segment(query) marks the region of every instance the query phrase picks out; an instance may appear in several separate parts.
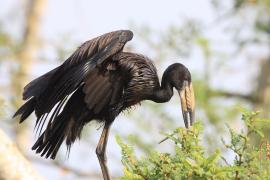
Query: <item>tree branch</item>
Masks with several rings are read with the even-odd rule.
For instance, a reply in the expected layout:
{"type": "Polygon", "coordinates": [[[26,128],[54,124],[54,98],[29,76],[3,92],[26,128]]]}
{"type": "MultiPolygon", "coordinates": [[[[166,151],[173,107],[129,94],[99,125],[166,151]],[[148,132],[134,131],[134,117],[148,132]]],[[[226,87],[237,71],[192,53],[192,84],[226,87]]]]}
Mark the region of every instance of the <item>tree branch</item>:
{"type": "Polygon", "coordinates": [[[1,143],[0,150],[0,179],[3,180],[37,180],[42,179],[32,167],[31,165],[26,159],[19,151],[14,143],[5,135],[3,131],[0,130],[0,145],[1,143]]]}
{"type": "Polygon", "coordinates": [[[251,95],[246,95],[238,93],[225,91],[221,90],[210,90],[210,94],[215,97],[215,96],[218,97],[216,96],[231,98],[236,98],[251,102],[252,103],[256,103],[260,102],[259,98],[255,96],[251,95]]]}

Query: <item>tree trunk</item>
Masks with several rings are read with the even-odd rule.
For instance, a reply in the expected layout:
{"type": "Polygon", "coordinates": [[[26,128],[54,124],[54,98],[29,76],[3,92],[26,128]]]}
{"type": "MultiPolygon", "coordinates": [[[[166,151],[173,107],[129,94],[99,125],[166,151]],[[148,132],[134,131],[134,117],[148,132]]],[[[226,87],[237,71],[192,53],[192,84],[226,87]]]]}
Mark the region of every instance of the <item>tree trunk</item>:
{"type": "Polygon", "coordinates": [[[14,105],[17,109],[21,103],[22,91],[27,82],[28,74],[30,72],[33,62],[36,51],[37,51],[40,39],[39,38],[39,31],[41,24],[41,19],[43,14],[43,10],[45,6],[45,1],[47,0],[28,0],[27,6],[26,9],[25,26],[24,30],[21,44],[21,48],[17,54],[17,58],[18,66],[16,70],[15,71],[12,81],[12,85],[13,91],[15,96],[14,105]]]}
{"type": "Polygon", "coordinates": [[[1,143],[0,150],[0,180],[37,180],[42,179],[36,172],[32,167],[29,162],[25,159],[19,151],[14,143],[12,143],[10,139],[6,136],[2,130],[0,130],[0,145],[1,143]]]}
{"type": "Polygon", "coordinates": [[[260,74],[258,78],[257,94],[259,101],[260,102],[256,105],[256,109],[258,109],[262,111],[262,116],[267,117],[269,117],[270,115],[270,110],[269,112],[270,106],[270,70],[269,72],[270,66],[270,58],[267,59],[262,62],[261,66],[261,70],[260,74]]]}
{"type": "MultiPolygon", "coordinates": [[[[41,19],[44,11],[46,0],[27,0],[26,8],[25,13],[26,14],[25,19],[25,25],[21,45],[21,47],[16,56],[18,66],[17,66],[13,76],[11,80],[11,87],[14,99],[13,100],[13,105],[16,110],[22,103],[22,92],[24,87],[28,81],[28,75],[31,70],[32,65],[37,51],[40,43],[39,33],[41,24],[41,19]]],[[[26,129],[27,123],[23,123],[25,124],[19,126],[15,126],[16,140],[20,149],[27,143],[27,133],[25,133],[26,129]]]]}

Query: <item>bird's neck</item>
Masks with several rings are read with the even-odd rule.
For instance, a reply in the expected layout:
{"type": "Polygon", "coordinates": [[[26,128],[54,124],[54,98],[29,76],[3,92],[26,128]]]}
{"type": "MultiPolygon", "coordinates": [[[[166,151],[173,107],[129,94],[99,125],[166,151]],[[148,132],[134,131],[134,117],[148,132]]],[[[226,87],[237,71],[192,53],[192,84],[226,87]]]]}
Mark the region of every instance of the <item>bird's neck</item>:
{"type": "Polygon", "coordinates": [[[166,75],[165,73],[162,78],[161,86],[158,88],[154,95],[152,100],[155,102],[160,103],[168,102],[171,98],[173,95],[173,87],[169,81],[167,76],[166,75]]]}

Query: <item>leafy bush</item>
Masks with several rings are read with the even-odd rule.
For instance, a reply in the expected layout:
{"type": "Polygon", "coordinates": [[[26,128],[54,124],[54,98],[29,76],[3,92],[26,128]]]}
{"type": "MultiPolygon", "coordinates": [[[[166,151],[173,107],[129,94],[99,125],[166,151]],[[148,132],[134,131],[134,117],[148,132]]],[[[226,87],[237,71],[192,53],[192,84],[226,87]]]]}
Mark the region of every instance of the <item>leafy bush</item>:
{"type": "Polygon", "coordinates": [[[124,176],[120,179],[125,180],[146,180],[197,179],[269,179],[270,175],[270,144],[268,140],[264,138],[262,123],[269,124],[269,119],[262,119],[258,118],[258,112],[251,112],[243,111],[242,119],[246,127],[245,129],[238,133],[228,126],[230,134],[230,141],[226,142],[222,139],[223,145],[235,155],[234,162],[230,164],[221,154],[221,150],[217,149],[213,154],[207,154],[205,149],[201,144],[201,135],[204,128],[200,122],[195,123],[192,128],[187,130],[183,128],[178,128],[170,135],[166,135],[174,144],[175,153],[173,154],[157,152],[153,150],[150,155],[139,159],[135,155],[132,147],[123,143],[119,136],[115,137],[122,150],[122,162],[124,166],[124,176]],[[251,137],[254,136],[258,136],[260,141],[260,145],[256,147],[252,142],[251,137]]]}

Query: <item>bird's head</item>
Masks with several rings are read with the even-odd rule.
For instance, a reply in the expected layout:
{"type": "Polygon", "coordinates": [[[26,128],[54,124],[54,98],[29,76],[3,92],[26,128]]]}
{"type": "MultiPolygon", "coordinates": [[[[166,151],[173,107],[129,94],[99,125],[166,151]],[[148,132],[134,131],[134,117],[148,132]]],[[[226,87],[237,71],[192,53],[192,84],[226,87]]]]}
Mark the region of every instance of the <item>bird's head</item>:
{"type": "Polygon", "coordinates": [[[191,75],[188,69],[183,65],[179,63],[176,63],[171,65],[167,68],[165,72],[167,80],[166,81],[170,83],[178,92],[180,97],[181,103],[182,112],[185,125],[186,129],[187,128],[193,124],[194,120],[195,100],[193,88],[192,86],[191,75]]]}

